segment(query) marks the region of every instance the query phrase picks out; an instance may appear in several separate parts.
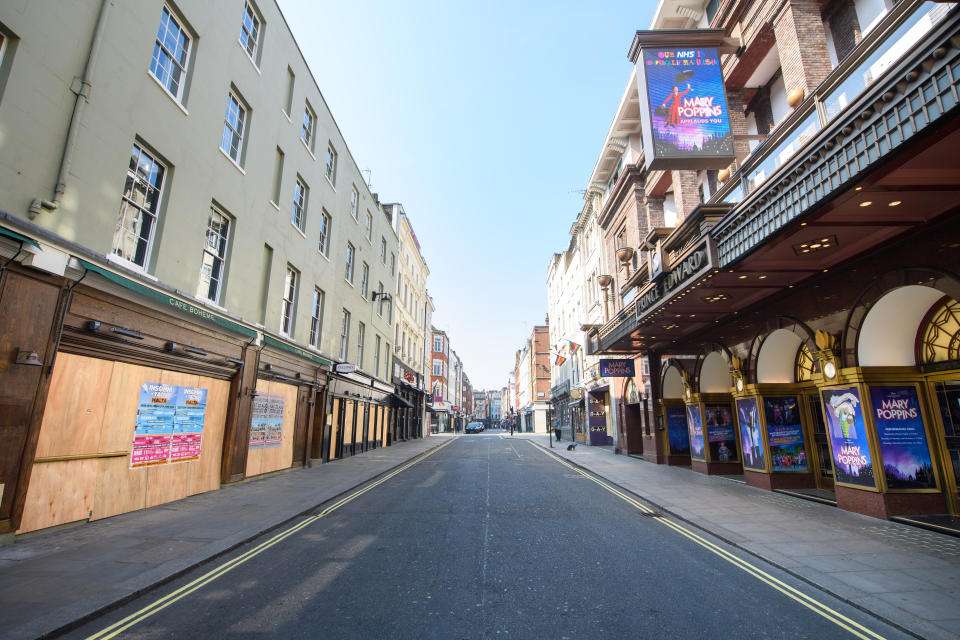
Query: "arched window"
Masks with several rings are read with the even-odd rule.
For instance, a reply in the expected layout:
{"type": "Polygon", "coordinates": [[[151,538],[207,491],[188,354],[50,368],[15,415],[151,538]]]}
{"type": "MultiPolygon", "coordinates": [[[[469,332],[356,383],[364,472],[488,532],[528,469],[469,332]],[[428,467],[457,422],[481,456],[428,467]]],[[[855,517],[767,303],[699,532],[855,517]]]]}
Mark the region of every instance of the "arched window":
{"type": "Polygon", "coordinates": [[[806,344],[802,344],[797,354],[795,370],[795,382],[805,382],[811,380],[812,376],[816,369],[816,362],[806,344]]]}
{"type": "Polygon", "coordinates": [[[921,363],[927,364],[960,360],[960,302],[946,297],[943,302],[935,307],[934,311],[929,316],[929,321],[922,331],[920,343],[920,353],[918,359],[921,363]]]}

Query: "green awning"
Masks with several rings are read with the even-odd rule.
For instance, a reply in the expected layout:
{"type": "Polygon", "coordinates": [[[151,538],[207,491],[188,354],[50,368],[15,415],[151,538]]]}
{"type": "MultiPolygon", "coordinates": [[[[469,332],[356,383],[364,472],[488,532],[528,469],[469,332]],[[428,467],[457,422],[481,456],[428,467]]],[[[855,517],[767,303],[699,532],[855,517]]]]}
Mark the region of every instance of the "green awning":
{"type": "Polygon", "coordinates": [[[255,338],[258,332],[180,299],[170,294],[154,289],[134,280],[108,270],[79,258],[80,263],[87,269],[127,289],[135,292],[167,306],[179,314],[219,327],[250,338],[255,338]]]}
{"type": "Polygon", "coordinates": [[[40,245],[35,241],[30,238],[19,233],[1,226],[0,227],[0,235],[6,236],[15,240],[29,244],[39,249],[40,249],[40,245]]]}
{"type": "Polygon", "coordinates": [[[266,345],[283,350],[322,365],[332,367],[332,362],[324,358],[305,350],[285,342],[276,339],[264,334],[264,341],[266,345]]]}

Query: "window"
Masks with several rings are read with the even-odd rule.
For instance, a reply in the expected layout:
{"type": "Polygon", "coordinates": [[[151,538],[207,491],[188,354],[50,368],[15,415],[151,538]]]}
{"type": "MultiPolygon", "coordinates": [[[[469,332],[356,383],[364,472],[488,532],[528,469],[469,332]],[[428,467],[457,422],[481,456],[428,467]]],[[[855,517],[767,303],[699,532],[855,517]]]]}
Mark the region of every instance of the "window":
{"type": "Polygon", "coordinates": [[[295,83],[295,74],[292,69],[288,65],[287,72],[287,90],[285,103],[283,111],[287,115],[288,119],[291,116],[295,83]]]}
{"type": "Polygon", "coordinates": [[[372,238],[372,233],[373,219],[372,215],[369,210],[366,212],[365,235],[366,238],[369,242],[372,238]]]}
{"type": "Polygon", "coordinates": [[[441,377],[443,373],[443,364],[442,360],[438,359],[433,359],[433,376],[437,377],[441,377]]]}
{"type": "Polygon", "coordinates": [[[368,296],[369,282],[369,265],[363,261],[361,271],[361,296],[366,300],[368,296]]]}
{"type": "Polygon", "coordinates": [[[280,332],[285,335],[292,336],[294,325],[294,319],[296,299],[296,295],[298,283],[298,272],[288,264],[286,274],[281,313],[281,325],[280,332]]]}
{"type": "Polygon", "coordinates": [[[347,243],[346,261],[345,268],[345,278],[347,282],[353,283],[354,274],[355,248],[351,243],[347,243]]]}
{"type": "Polygon", "coordinates": [[[261,31],[261,21],[249,2],[247,1],[242,19],[241,32],[239,40],[244,49],[253,61],[256,63],[258,55],[259,39],[261,31]]]}
{"type": "Polygon", "coordinates": [[[332,145],[328,145],[325,169],[325,175],[330,182],[335,185],[336,172],[337,158],[337,154],[332,145]]]}
{"type": "Polygon", "coordinates": [[[443,352],[443,337],[439,335],[435,335],[433,339],[433,352],[443,352]]]}
{"type": "Polygon", "coordinates": [[[325,256],[329,256],[331,218],[325,209],[321,212],[319,240],[318,243],[318,250],[325,256]]]}
{"type": "Polygon", "coordinates": [[[219,302],[224,271],[230,226],[230,219],[215,207],[211,205],[202,257],[200,277],[197,292],[197,297],[206,299],[215,303],[219,302]]]}
{"type": "Polygon", "coordinates": [[[381,237],[381,247],[380,258],[382,264],[386,264],[387,247],[385,238],[381,237]]]}
{"type": "Polygon", "coordinates": [[[314,347],[318,347],[319,342],[322,329],[322,319],[324,299],[324,293],[320,288],[315,288],[313,296],[313,300],[311,316],[311,323],[309,339],[309,344],[314,347]]]}
{"type": "Polygon", "coordinates": [[[381,342],[381,338],[378,334],[375,337],[374,368],[373,372],[374,376],[380,376],[380,362],[381,342]]]}
{"type": "Polygon", "coordinates": [[[352,186],[350,199],[350,211],[352,216],[355,220],[359,220],[359,212],[358,208],[359,200],[359,193],[356,187],[352,186]]]}
{"type": "Polygon", "coordinates": [[[384,299],[384,286],[382,282],[378,283],[377,310],[377,314],[382,317],[383,313],[384,299]]]}
{"type": "Polygon", "coordinates": [[[159,28],[150,67],[150,72],[159,82],[177,101],[182,103],[186,71],[189,55],[190,39],[185,30],[172,15],[169,9],[165,6],[162,10],[159,28]]]}
{"type": "Polygon", "coordinates": [[[165,167],[138,145],[134,143],[124,186],[119,213],[119,219],[113,242],[113,254],[118,256],[144,269],[147,267],[154,238],[154,231],[157,221],[165,171],[165,167]]]}
{"type": "Polygon", "coordinates": [[[305,221],[308,193],[309,189],[298,175],[295,186],[295,190],[292,207],[292,212],[291,223],[295,226],[302,232],[305,230],[305,221]]]}
{"type": "Polygon", "coordinates": [[[247,110],[235,92],[231,91],[228,96],[223,133],[220,147],[230,158],[239,165],[241,164],[247,114],[247,110]]]}
{"type": "Polygon", "coordinates": [[[277,205],[279,205],[282,183],[282,177],[285,153],[277,146],[274,172],[273,185],[272,202],[277,205]]]}
{"type": "Polygon", "coordinates": [[[303,121],[302,125],[301,138],[309,150],[313,153],[315,136],[316,116],[309,104],[310,103],[306,103],[304,111],[303,121]]]}
{"type": "Polygon", "coordinates": [[[350,312],[345,309],[342,309],[342,318],[341,335],[339,359],[342,361],[346,361],[347,355],[349,336],[350,318],[350,312]]]}
{"type": "Polygon", "coordinates": [[[357,360],[356,362],[357,366],[362,368],[364,352],[365,330],[365,325],[362,321],[358,323],[357,344],[357,360]]]}
{"type": "Polygon", "coordinates": [[[391,251],[390,258],[390,269],[391,275],[396,275],[396,258],[395,254],[391,251]]]}

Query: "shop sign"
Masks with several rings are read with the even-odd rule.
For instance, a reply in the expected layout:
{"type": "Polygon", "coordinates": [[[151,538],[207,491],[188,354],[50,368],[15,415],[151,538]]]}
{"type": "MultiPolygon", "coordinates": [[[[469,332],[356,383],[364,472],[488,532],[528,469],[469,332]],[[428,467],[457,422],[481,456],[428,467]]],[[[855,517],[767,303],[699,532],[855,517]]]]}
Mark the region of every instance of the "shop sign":
{"type": "Polygon", "coordinates": [[[689,433],[687,425],[686,415],[684,409],[680,407],[667,407],[666,412],[667,429],[670,451],[670,455],[688,455],[690,451],[689,433]]]}
{"type": "Polygon", "coordinates": [[[704,447],[704,439],[702,423],[702,417],[699,404],[693,404],[686,407],[687,422],[689,431],[690,451],[691,457],[701,460],[705,460],[704,447]]]}
{"type": "Polygon", "coordinates": [[[719,55],[716,48],[657,48],[642,48],[637,64],[638,95],[641,105],[641,122],[647,170],[672,169],[716,169],[725,167],[734,160],[733,141],[719,55]]]}
{"type": "Polygon", "coordinates": [[[638,297],[636,305],[636,313],[638,320],[645,314],[651,311],[668,296],[672,294],[713,267],[713,251],[710,239],[706,238],[698,248],[687,256],[671,270],[662,272],[658,278],[638,297]]]}
{"type": "Polygon", "coordinates": [[[411,384],[413,384],[417,381],[414,375],[410,370],[404,369],[402,373],[402,376],[405,381],[411,384]]]}
{"type": "Polygon", "coordinates": [[[887,487],[895,490],[936,488],[936,481],[916,390],[914,386],[894,386],[888,387],[870,386],[870,393],[887,487]]]}
{"type": "Polygon", "coordinates": [[[746,398],[736,400],[740,436],[744,467],[761,471],[766,471],[764,450],[757,399],[753,398],[746,398]]]}
{"type": "Polygon", "coordinates": [[[130,457],[130,468],[140,468],[165,464],[198,460],[201,453],[207,389],[145,382],[141,387],[137,417],[130,457]]]}
{"type": "Polygon", "coordinates": [[[356,371],[356,365],[344,363],[336,364],[334,370],[337,373],[345,374],[346,373],[352,373],[356,371]]]}
{"type": "Polygon", "coordinates": [[[822,395],[824,412],[833,452],[836,481],[850,484],[875,487],[873,468],[862,412],[863,407],[857,386],[846,388],[823,390],[822,395]]]}
{"type": "Polygon", "coordinates": [[[253,449],[279,447],[282,443],[283,425],[283,416],[285,400],[284,395],[258,392],[253,401],[249,439],[249,449],[253,449]]]}
{"type": "Polygon", "coordinates": [[[634,359],[599,359],[600,377],[631,377],[635,376],[634,359]]]}
{"type": "Polygon", "coordinates": [[[711,461],[718,462],[737,461],[736,437],[731,408],[728,404],[707,404],[705,408],[705,418],[704,422],[711,461]]]}
{"type": "Polygon", "coordinates": [[[774,397],[764,399],[764,411],[771,457],[773,471],[807,471],[808,469],[797,397],[774,397]]]}

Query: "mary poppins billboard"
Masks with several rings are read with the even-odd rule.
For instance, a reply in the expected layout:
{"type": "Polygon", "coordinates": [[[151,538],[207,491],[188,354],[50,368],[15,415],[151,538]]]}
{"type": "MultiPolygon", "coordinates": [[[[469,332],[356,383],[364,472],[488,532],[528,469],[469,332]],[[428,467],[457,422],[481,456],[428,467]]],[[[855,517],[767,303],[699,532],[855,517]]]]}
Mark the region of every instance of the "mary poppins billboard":
{"type": "Polygon", "coordinates": [[[727,167],[734,159],[733,140],[730,126],[719,55],[716,48],[667,48],[655,47],[642,49],[637,62],[637,77],[646,164],[648,169],[717,169],[727,167]]]}

